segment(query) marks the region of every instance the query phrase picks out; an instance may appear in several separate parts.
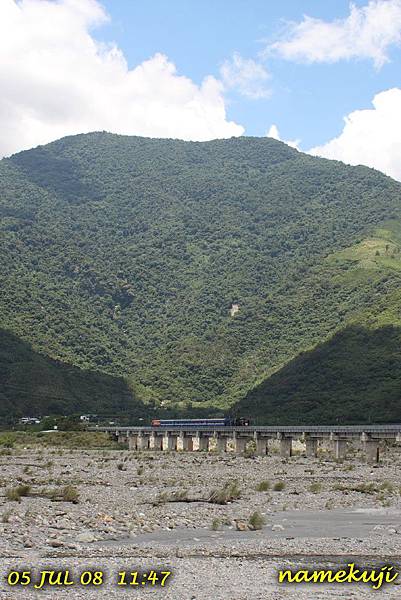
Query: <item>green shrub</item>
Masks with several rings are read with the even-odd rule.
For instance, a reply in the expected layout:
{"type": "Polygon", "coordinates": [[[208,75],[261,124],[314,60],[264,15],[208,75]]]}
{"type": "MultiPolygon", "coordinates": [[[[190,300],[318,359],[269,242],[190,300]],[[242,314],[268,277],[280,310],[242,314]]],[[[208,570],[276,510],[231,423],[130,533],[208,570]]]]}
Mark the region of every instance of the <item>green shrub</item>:
{"type": "Polygon", "coordinates": [[[310,485],[308,489],[311,493],[318,493],[322,490],[322,486],[321,483],[315,482],[310,485]]]}
{"type": "Polygon", "coordinates": [[[270,481],[266,480],[264,480],[260,482],[257,487],[256,490],[260,492],[268,491],[270,489],[271,485],[270,481]]]}
{"type": "Polygon", "coordinates": [[[261,530],[265,524],[265,520],[263,516],[259,511],[255,511],[251,516],[249,520],[249,527],[254,530],[261,530]]]}
{"type": "Polygon", "coordinates": [[[5,435],[0,437],[0,445],[4,448],[10,449],[15,447],[15,439],[8,435],[5,435]]]}
{"type": "Polygon", "coordinates": [[[78,503],[79,499],[79,493],[76,487],[69,485],[68,485],[63,488],[62,488],[61,492],[62,500],[65,502],[70,502],[76,504],[78,503]]]}
{"type": "Polygon", "coordinates": [[[273,489],[275,491],[283,491],[285,489],[286,485],[284,481],[279,481],[274,484],[273,489]]]}

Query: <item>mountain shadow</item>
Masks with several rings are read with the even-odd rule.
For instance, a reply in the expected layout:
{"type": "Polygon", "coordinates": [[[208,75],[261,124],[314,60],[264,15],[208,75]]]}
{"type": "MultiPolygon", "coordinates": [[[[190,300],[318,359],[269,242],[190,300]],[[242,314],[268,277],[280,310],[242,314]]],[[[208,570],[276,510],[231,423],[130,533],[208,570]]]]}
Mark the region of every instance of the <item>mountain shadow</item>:
{"type": "Polygon", "coordinates": [[[257,422],[267,424],[335,424],[401,422],[401,327],[389,325],[373,330],[357,326],[349,326],[325,343],[308,352],[302,353],[280,370],[254,388],[235,407],[237,414],[245,414],[254,417],[257,422]]]}
{"type": "Polygon", "coordinates": [[[123,379],[97,372],[83,370],[49,358],[34,351],[30,345],[4,329],[0,329],[0,419],[4,422],[10,422],[17,417],[54,414],[67,415],[78,413],[95,413],[101,415],[126,415],[132,420],[139,416],[143,417],[148,415],[152,408],[137,400],[123,379]]]}

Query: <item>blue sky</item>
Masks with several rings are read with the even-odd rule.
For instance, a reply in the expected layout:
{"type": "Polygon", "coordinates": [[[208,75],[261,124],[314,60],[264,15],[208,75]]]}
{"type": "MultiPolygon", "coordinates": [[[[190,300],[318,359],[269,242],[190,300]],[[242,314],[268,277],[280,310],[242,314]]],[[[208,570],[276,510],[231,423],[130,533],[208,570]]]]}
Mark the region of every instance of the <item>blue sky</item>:
{"type": "Polygon", "coordinates": [[[270,135],[312,154],[353,164],[365,164],[401,180],[401,0],[314,0],[247,0],[0,0],[0,79],[2,90],[0,101],[0,157],[69,135],[103,130],[121,134],[203,141],[241,135],[261,136],[270,135]]]}
{"type": "MultiPolygon", "coordinates": [[[[123,51],[131,67],[151,57],[157,52],[163,52],[176,65],[179,73],[187,76],[199,84],[208,73],[219,77],[219,66],[236,51],[244,57],[259,60],[259,54],[267,44],[279,37],[287,21],[301,22],[304,14],[327,21],[346,17],[349,13],[349,2],[342,0],[321,0],[268,2],[261,0],[242,1],[180,0],[140,2],[129,0],[107,0],[102,2],[112,20],[96,32],[96,37],[104,41],[115,40],[123,51]]],[[[273,123],[278,126],[283,139],[300,139],[301,147],[306,150],[338,135],[343,127],[343,117],[355,109],[370,108],[373,97],[378,91],[399,86],[401,82],[401,49],[390,48],[391,61],[378,70],[370,60],[346,60],[336,64],[304,64],[294,63],[272,56],[262,61],[271,76],[269,83],[271,97],[254,100],[245,98],[234,91],[228,94],[227,111],[228,118],[244,125],[247,135],[263,136],[273,123]]],[[[367,4],[360,1],[353,4],[361,7],[367,4]]]]}

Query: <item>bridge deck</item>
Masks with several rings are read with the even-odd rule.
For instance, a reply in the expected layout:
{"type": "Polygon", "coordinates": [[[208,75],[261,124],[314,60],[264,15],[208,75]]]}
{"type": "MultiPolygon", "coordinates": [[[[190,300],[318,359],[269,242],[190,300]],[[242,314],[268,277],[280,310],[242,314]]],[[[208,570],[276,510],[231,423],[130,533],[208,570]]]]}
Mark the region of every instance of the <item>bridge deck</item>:
{"type": "Polygon", "coordinates": [[[314,425],[308,426],[304,425],[298,426],[214,426],[207,425],[181,426],[160,426],[156,427],[146,426],[133,426],[123,427],[117,426],[95,427],[87,428],[92,431],[99,431],[118,434],[130,434],[171,433],[175,432],[184,433],[193,433],[197,431],[205,432],[234,434],[235,433],[252,436],[255,434],[282,434],[298,436],[305,434],[312,434],[326,436],[331,434],[340,435],[347,435],[378,434],[384,436],[394,437],[401,434],[401,424],[385,424],[381,425],[334,425],[320,426],[314,425]]]}

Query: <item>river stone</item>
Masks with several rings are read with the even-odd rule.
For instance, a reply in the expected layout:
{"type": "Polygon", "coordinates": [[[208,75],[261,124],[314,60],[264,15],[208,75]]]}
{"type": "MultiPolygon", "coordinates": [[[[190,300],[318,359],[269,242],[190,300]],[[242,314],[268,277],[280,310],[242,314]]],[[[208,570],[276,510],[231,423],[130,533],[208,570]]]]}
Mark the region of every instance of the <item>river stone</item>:
{"type": "Polygon", "coordinates": [[[96,539],[93,533],[89,531],[85,531],[77,535],[77,541],[81,543],[91,543],[95,541],[96,539]]]}

